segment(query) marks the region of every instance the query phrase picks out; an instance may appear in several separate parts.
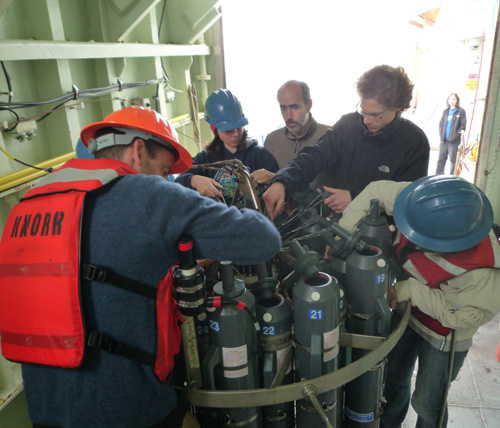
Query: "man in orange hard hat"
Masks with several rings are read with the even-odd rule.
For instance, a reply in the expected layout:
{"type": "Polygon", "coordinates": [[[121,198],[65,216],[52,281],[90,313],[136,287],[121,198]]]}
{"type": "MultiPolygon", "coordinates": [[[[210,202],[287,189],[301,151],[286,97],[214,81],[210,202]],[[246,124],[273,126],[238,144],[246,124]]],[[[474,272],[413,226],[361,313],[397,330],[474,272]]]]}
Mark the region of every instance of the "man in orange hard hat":
{"type": "Polygon", "coordinates": [[[184,414],[176,407],[175,376],[180,370],[173,371],[174,357],[179,351],[180,339],[177,314],[172,296],[172,277],[169,272],[178,259],[177,241],[183,234],[193,237],[195,257],[201,259],[231,260],[238,264],[255,264],[269,260],[279,251],[281,244],[279,234],[270,221],[257,211],[231,209],[161,177],[186,171],[191,165],[191,156],[179,142],[175,131],[166,119],[154,111],[139,107],[128,107],[108,115],[102,122],[92,123],[81,131],[81,140],[96,159],[73,159],[56,171],[44,177],[13,209],[6,223],[0,247],[0,325],[2,354],[8,359],[22,363],[24,387],[30,416],[35,427],[110,428],[159,428],[181,426],[184,414]]]}

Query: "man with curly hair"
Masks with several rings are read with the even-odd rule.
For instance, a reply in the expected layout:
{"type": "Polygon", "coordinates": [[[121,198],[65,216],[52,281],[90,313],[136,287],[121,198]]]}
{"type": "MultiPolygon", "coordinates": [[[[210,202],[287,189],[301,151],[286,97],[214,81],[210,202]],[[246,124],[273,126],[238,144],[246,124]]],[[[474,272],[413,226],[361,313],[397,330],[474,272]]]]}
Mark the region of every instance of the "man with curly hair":
{"type": "Polygon", "coordinates": [[[413,85],[403,68],[384,65],[379,65],[365,72],[356,82],[356,89],[360,99],[356,107],[357,111],[345,115],[321,137],[316,145],[304,148],[292,162],[276,174],[263,197],[271,219],[275,218],[283,209],[284,203],[289,196],[308,185],[319,174],[326,171],[330,173],[335,183],[334,187],[323,187],[332,194],[323,201],[335,212],[341,214],[345,208],[370,182],[379,180],[412,181],[427,175],[430,149],[428,140],[424,132],[412,122],[401,117],[402,112],[409,108],[412,97],[413,85]]]}

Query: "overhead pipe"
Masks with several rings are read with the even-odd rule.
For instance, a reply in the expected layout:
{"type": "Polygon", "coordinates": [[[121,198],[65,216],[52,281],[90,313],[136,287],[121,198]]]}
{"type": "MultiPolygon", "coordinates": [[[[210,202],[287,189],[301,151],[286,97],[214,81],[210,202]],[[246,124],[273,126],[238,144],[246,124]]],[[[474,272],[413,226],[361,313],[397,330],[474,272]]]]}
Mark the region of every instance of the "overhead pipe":
{"type": "MultiPolygon", "coordinates": [[[[28,182],[38,178],[48,173],[47,171],[42,171],[35,168],[47,169],[59,167],[67,161],[76,157],[75,151],[47,160],[34,165],[37,168],[30,167],[14,172],[5,175],[0,177],[0,193],[18,186],[20,186],[28,182]]],[[[168,120],[173,125],[191,120],[191,116],[189,114],[184,114],[168,120]]]]}
{"type": "Polygon", "coordinates": [[[0,189],[4,189],[4,185],[8,184],[10,187],[14,187],[11,184],[18,181],[24,177],[30,176],[34,174],[43,175],[47,173],[47,171],[40,171],[35,168],[47,169],[55,167],[53,165],[61,164],[76,156],[74,151],[40,163],[34,165],[36,168],[29,167],[0,177],[0,189]]]}
{"type": "Polygon", "coordinates": [[[173,118],[172,119],[168,119],[171,124],[176,124],[180,122],[181,122],[192,119],[190,118],[192,117],[188,114],[184,114],[173,118]]]}
{"type": "MultiPolygon", "coordinates": [[[[207,81],[211,80],[211,76],[207,73],[206,58],[201,55],[198,59],[199,63],[200,73],[197,77],[197,79],[200,83],[201,89],[201,104],[204,105],[206,100],[208,96],[208,88],[207,81]]],[[[205,45],[204,35],[201,35],[198,41],[198,45],[205,45]]]]}
{"type": "MultiPolygon", "coordinates": [[[[47,174],[47,171],[38,171],[17,180],[12,181],[7,184],[0,186],[0,198],[6,196],[11,193],[18,191],[24,188],[26,184],[47,174]],[[6,192],[11,189],[11,192],[6,192]]],[[[53,165],[53,168],[56,169],[62,166],[65,162],[53,165]]]]}

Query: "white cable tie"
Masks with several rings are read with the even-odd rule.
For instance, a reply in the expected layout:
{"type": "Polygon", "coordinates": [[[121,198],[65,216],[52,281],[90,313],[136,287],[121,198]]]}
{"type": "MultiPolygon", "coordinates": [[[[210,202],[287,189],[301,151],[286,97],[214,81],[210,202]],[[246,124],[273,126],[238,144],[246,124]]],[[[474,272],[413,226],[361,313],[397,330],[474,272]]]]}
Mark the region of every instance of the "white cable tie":
{"type": "Polygon", "coordinates": [[[79,97],[79,90],[77,86],[76,85],[72,85],[74,96],[74,100],[77,100],[79,97]]]}

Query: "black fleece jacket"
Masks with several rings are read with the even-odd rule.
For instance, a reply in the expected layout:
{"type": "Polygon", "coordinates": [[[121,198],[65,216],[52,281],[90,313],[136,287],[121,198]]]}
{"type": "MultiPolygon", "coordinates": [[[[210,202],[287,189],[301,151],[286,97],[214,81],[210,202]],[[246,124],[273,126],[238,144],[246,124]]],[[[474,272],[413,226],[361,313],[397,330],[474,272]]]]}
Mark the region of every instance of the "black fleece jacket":
{"type": "Polygon", "coordinates": [[[424,132],[411,121],[398,117],[377,133],[370,133],[364,124],[362,116],[355,112],[345,115],[321,137],[316,145],[304,148],[295,159],[277,173],[271,182],[282,182],[286,187],[288,196],[304,188],[321,172],[328,171],[334,179],[336,188],[350,190],[352,200],[371,182],[380,180],[413,181],[427,175],[430,149],[428,140],[424,132]]]}

